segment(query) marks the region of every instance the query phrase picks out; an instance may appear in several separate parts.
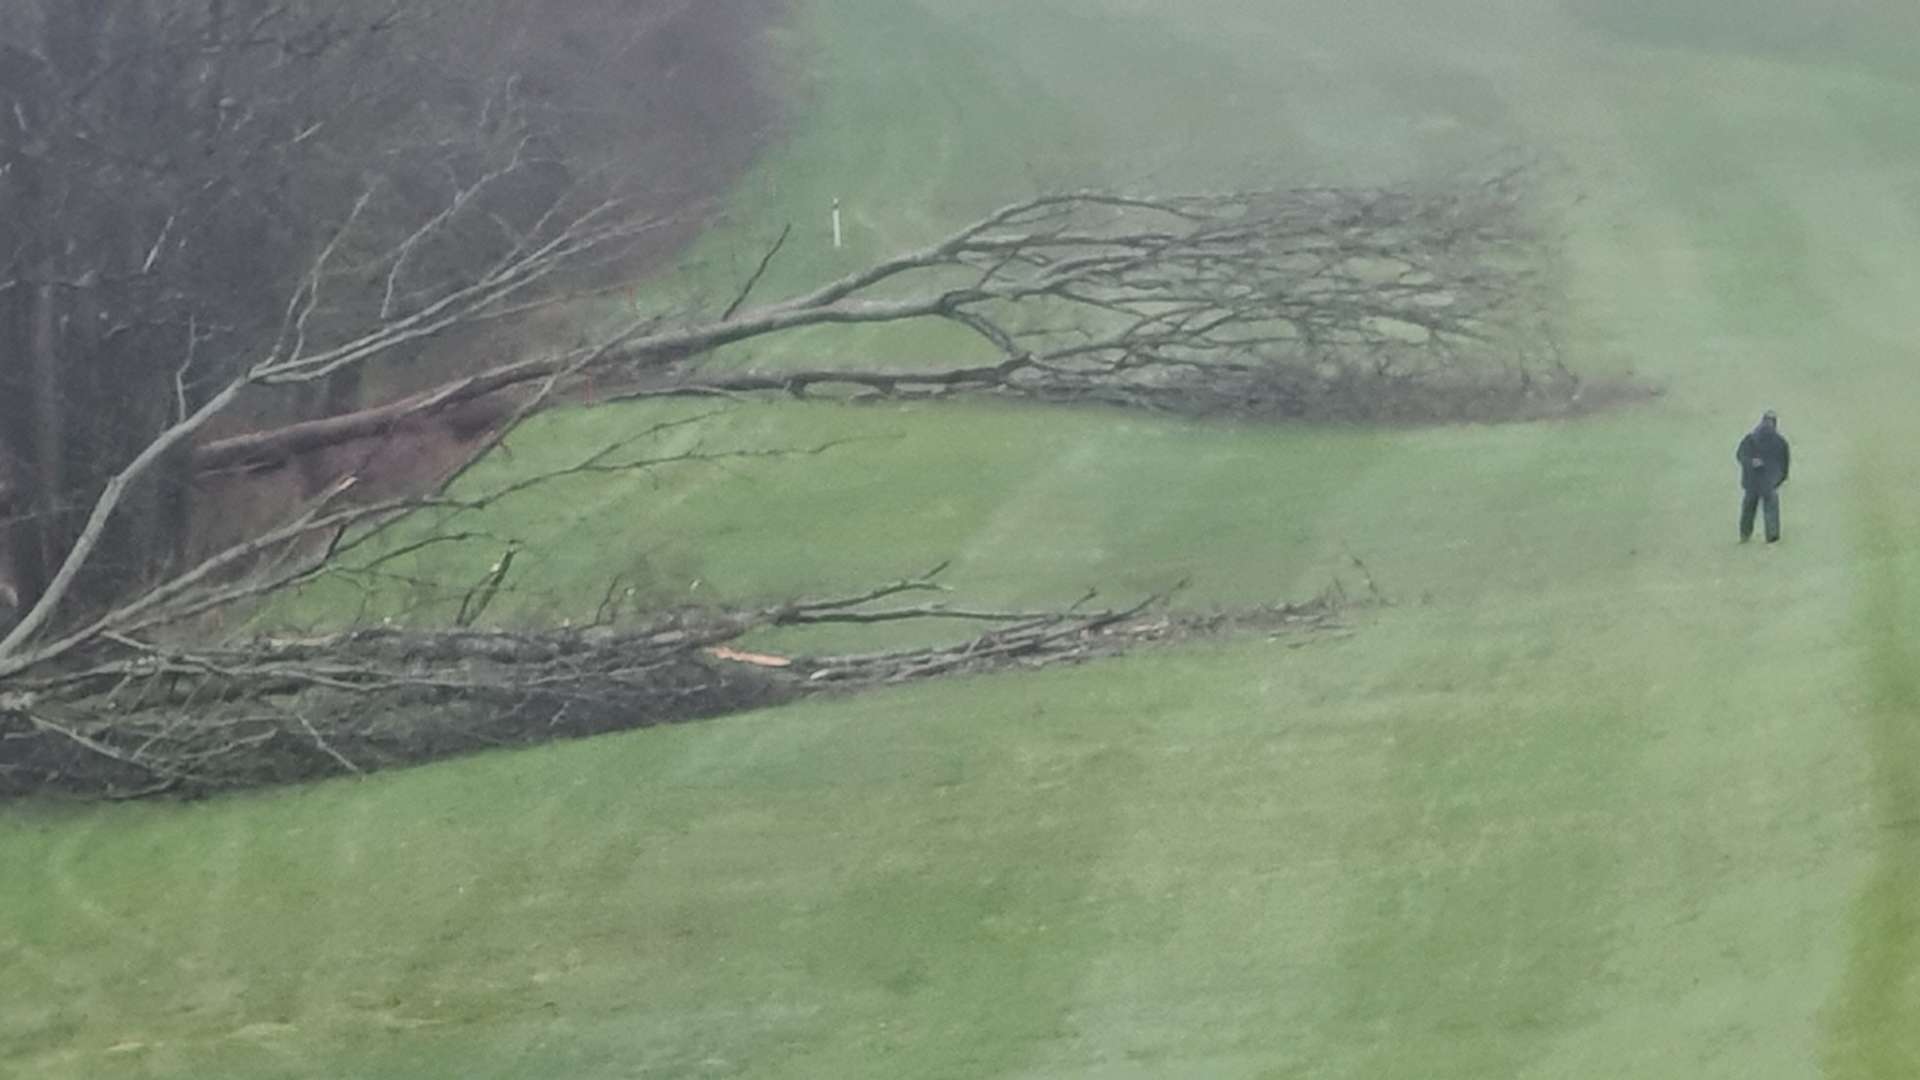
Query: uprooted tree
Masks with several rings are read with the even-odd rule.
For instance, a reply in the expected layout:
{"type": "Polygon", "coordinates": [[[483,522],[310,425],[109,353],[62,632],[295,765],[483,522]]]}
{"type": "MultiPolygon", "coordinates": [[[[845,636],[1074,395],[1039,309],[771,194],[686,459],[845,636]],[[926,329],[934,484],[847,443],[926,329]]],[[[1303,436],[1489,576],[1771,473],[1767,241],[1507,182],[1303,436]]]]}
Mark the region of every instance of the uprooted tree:
{"type": "MultiPolygon", "coordinates": [[[[449,540],[460,516],[558,476],[641,470],[704,455],[646,456],[647,429],[557,471],[484,492],[446,480],[432,490],[367,497],[347,472],[286,517],[192,558],[155,558],[132,574],[119,564],[184,473],[277,467],[293,456],[487,397],[507,404],[483,451],[590,378],[624,397],[977,393],[1215,413],[1298,415],[1356,402],[1356,413],[1411,414],[1417,402],[1569,399],[1578,381],[1556,362],[1540,311],[1542,260],[1523,171],[1449,184],[1163,196],[1091,191],[1035,197],[1004,208],[927,245],[784,299],[755,299],[786,233],[733,296],[710,312],[643,312],[599,336],[454,380],[374,409],[342,409],[328,392],[295,395],[322,415],[235,435],[231,419],[263,393],[329,387],[445,335],[565,304],[664,223],[611,176],[557,165],[536,122],[510,123],[517,92],[479,100],[477,127],[455,127],[441,184],[399,184],[394,174],[367,172],[303,225],[309,255],[267,318],[222,338],[216,357],[190,303],[164,292],[128,294],[129,319],[189,325],[138,337],[143,378],[119,387],[142,411],[94,484],[37,487],[86,494],[52,553],[0,640],[0,791],[61,789],[104,794],[202,790],[414,760],[479,741],[517,741],[492,721],[449,728],[425,718],[484,715],[531,732],[568,733],[725,710],[829,686],[963,670],[994,656],[1020,662],[1081,656],[1195,626],[1132,608],[1116,611],[966,612],[933,603],[875,613],[859,605],[932,585],[920,578],[852,600],[795,602],[771,610],[664,614],[629,625],[514,637],[465,627],[445,632],[366,630],[315,639],[203,640],[204,615],[324,577],[426,510],[441,515],[442,531],[408,536],[404,551],[449,540]],[[803,328],[927,319],[964,326],[986,348],[966,357],[912,357],[885,368],[746,370],[725,361],[722,347],[803,328]],[[819,620],[984,619],[997,627],[955,649],[834,658],[797,673],[789,661],[710,652],[754,630],[819,620]]],[[[57,282],[42,275],[15,281],[28,313],[30,369],[56,378],[60,351],[40,348],[57,282]]],[[[134,268],[144,275],[175,252],[165,220],[134,268]]],[[[1258,616],[1285,622],[1318,614],[1283,609],[1258,616]]],[[[720,456],[799,451],[724,449],[720,456]]]]}

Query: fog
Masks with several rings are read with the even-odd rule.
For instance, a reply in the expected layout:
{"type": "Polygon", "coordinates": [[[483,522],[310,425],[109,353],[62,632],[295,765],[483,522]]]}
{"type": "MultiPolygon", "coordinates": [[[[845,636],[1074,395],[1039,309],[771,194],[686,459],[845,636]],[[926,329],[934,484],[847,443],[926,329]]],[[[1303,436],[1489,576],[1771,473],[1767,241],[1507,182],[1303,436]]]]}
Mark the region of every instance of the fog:
{"type": "Polygon", "coordinates": [[[1886,0],[605,0],[563,5],[0,0],[0,1069],[25,1076],[1870,1077],[1920,1075],[1920,853],[1912,826],[1920,780],[1914,395],[1920,310],[1920,8],[1886,0]]]}

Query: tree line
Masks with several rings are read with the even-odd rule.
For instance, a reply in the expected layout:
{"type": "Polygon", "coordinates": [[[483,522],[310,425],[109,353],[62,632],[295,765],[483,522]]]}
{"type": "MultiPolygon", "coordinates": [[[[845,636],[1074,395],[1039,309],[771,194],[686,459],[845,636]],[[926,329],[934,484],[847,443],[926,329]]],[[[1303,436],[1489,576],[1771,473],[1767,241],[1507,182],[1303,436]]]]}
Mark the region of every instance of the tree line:
{"type": "MultiPolygon", "coordinates": [[[[316,352],[444,300],[517,250],[544,242],[593,207],[661,213],[711,196],[714,176],[745,154],[757,101],[747,36],[766,4],[736,0],[573,0],[558,6],[487,0],[0,0],[0,552],[0,577],[21,612],[43,596],[111,477],[169,427],[194,414],[251,364],[316,352]]],[[[192,445],[183,439],[132,484],[73,590],[74,601],[96,606],[172,567],[191,528],[192,445]]],[[[370,372],[403,365],[424,346],[417,337],[385,342],[371,364],[347,363],[255,385],[219,421],[233,430],[356,408],[370,372]]],[[[564,287],[557,273],[517,294],[525,302],[564,287]]],[[[615,263],[629,250],[608,237],[593,257],[615,263]]]]}

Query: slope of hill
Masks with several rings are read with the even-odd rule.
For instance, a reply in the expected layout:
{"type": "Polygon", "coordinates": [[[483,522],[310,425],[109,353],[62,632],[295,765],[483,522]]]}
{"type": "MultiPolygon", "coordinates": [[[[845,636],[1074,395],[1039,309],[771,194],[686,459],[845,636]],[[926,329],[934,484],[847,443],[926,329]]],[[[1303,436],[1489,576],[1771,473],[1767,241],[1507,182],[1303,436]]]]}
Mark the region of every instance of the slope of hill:
{"type": "MultiPolygon", "coordinates": [[[[1917,601],[1915,370],[1920,90],[1883,60],[1745,45],[1734,4],[1622,29],[1563,6],[1493,0],[1191,0],[838,0],[813,5],[790,44],[817,62],[791,142],[742,186],[733,223],[704,239],[684,281],[725,280],[779,222],[814,220],[836,193],[852,210],[854,251],[801,247],[795,278],[880,250],[1059,177],[1225,184],[1272,169],[1331,179],[1448,168],[1514,142],[1558,155],[1582,198],[1566,223],[1575,363],[1631,365],[1669,385],[1660,403],[1579,423],[1396,432],[1249,429],[979,407],[899,412],[782,405],[734,411],[710,437],[790,445],[848,433],[884,436],[831,459],[575,489],[497,519],[532,540],[528,587],[583,604],[623,560],[664,599],[762,596],[891,576],[955,556],[954,580],[995,598],[1057,598],[1094,583],[1140,589],[1191,573],[1208,600],[1317,590],[1356,551],[1400,604],[1307,648],[1261,639],[1024,676],[934,686],[197,806],[0,810],[0,1070],[44,1077],[780,1076],[1231,1077],[1885,1077],[1920,1070],[1920,946],[1910,908],[1920,883],[1917,601]],[[1735,546],[1733,443],[1763,406],[1778,407],[1797,451],[1784,545],[1735,546]]],[[[538,453],[559,454],[651,413],[617,408],[549,417],[538,453]]],[[[922,338],[814,338],[779,348],[884,350],[922,338]]]]}

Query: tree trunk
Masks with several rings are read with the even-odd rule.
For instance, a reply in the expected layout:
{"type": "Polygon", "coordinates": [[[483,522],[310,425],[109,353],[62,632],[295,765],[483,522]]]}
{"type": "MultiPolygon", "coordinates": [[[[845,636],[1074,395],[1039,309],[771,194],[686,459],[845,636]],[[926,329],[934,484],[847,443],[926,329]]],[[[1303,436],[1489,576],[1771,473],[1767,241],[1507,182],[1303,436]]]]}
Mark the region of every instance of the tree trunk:
{"type": "MultiPolygon", "coordinates": [[[[65,515],[61,502],[68,491],[66,404],[59,356],[57,299],[51,286],[43,286],[31,292],[28,334],[28,397],[33,403],[29,460],[34,474],[34,496],[30,504],[38,537],[37,550],[42,553],[64,549],[65,515]]],[[[44,577],[47,569],[41,565],[34,577],[44,577]]]]}

